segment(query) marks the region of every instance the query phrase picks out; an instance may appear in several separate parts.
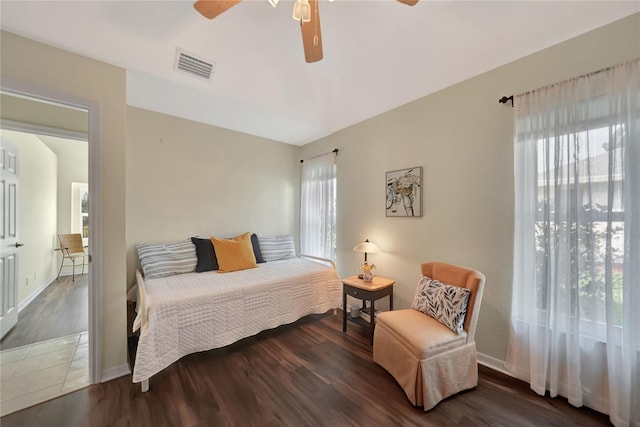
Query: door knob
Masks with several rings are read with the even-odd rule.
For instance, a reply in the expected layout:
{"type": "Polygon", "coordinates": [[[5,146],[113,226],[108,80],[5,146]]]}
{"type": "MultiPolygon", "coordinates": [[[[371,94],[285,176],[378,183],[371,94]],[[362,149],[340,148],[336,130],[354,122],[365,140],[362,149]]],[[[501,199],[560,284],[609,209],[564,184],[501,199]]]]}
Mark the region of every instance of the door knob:
{"type": "Polygon", "coordinates": [[[18,248],[24,246],[24,244],[22,243],[16,242],[15,247],[18,248]]]}

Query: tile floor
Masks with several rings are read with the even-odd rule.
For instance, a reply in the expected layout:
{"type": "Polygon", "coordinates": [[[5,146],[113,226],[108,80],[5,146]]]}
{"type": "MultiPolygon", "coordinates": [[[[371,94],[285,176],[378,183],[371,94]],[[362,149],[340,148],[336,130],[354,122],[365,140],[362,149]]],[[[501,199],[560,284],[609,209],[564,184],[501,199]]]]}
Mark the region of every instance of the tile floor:
{"type": "Polygon", "coordinates": [[[88,333],[85,332],[29,345],[0,351],[0,417],[89,385],[88,333]]]}

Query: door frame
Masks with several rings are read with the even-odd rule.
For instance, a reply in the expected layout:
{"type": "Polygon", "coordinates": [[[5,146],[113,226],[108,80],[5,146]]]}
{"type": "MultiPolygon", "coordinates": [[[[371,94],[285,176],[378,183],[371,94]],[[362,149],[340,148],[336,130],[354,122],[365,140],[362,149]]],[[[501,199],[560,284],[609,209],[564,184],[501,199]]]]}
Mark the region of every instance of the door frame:
{"type": "MultiPolygon", "coordinates": [[[[89,191],[90,196],[89,205],[91,219],[89,227],[89,252],[90,258],[88,278],[88,295],[89,363],[89,380],[90,384],[100,383],[102,379],[102,365],[101,361],[102,339],[102,312],[101,308],[102,292],[102,255],[100,247],[102,240],[102,211],[101,207],[102,193],[102,187],[101,174],[102,170],[101,153],[101,104],[97,101],[59,92],[3,78],[0,84],[0,90],[10,95],[27,97],[43,102],[48,102],[72,108],[87,109],[89,121],[88,141],[89,191]]],[[[38,133],[42,133],[45,129],[48,135],[54,136],[67,137],[71,136],[69,132],[48,133],[55,132],[55,128],[46,127],[15,122],[3,121],[7,129],[38,133]]]]}

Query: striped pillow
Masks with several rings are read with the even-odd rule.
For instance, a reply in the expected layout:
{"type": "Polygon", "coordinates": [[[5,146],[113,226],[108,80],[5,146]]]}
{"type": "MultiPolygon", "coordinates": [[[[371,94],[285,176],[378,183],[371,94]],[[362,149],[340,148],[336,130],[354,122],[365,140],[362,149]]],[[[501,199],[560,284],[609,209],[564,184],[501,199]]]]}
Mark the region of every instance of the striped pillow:
{"type": "Polygon", "coordinates": [[[296,251],[292,235],[283,235],[281,236],[258,236],[259,247],[263,258],[266,262],[296,258],[296,251]]]}
{"type": "Polygon", "coordinates": [[[164,277],[178,274],[194,272],[197,262],[197,258],[194,244],[190,241],[182,241],[177,243],[157,244],[137,244],[138,255],[143,269],[144,275],[147,279],[164,277]]]}

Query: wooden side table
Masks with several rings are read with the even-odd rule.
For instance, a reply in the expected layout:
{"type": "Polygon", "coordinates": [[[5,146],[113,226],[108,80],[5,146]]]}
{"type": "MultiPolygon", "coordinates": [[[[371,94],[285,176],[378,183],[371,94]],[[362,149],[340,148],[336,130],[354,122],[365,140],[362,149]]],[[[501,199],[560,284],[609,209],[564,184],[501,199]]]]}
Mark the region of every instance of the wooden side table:
{"type": "Polygon", "coordinates": [[[373,341],[375,322],[375,301],[389,295],[389,304],[390,310],[393,310],[393,290],[394,280],[381,277],[375,276],[372,281],[365,281],[355,276],[342,279],[343,287],[343,332],[347,331],[347,320],[349,320],[366,327],[370,327],[370,335],[371,345],[373,341]],[[347,294],[363,301],[363,308],[367,301],[370,301],[370,321],[368,322],[359,317],[355,318],[351,317],[347,309],[347,294]]]}

